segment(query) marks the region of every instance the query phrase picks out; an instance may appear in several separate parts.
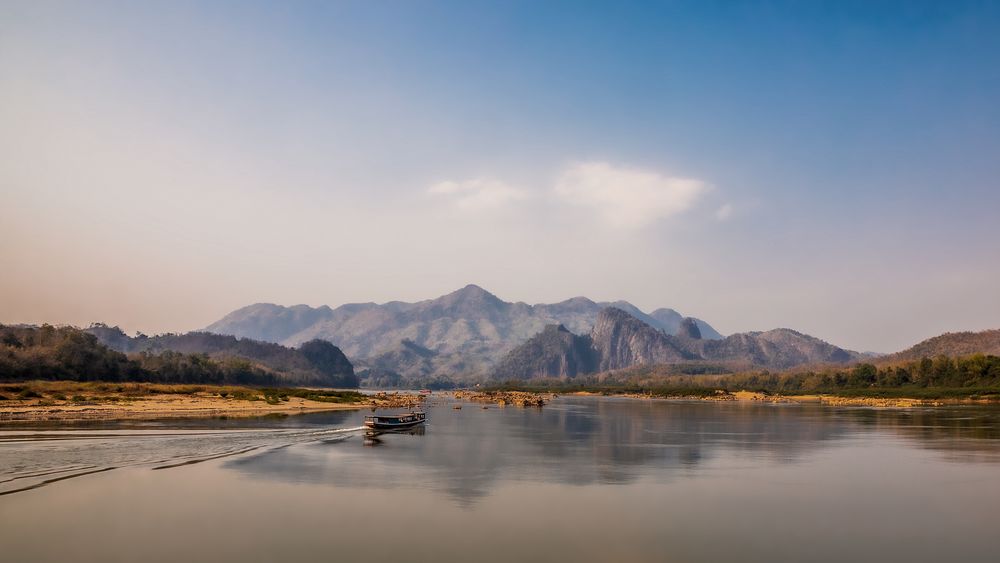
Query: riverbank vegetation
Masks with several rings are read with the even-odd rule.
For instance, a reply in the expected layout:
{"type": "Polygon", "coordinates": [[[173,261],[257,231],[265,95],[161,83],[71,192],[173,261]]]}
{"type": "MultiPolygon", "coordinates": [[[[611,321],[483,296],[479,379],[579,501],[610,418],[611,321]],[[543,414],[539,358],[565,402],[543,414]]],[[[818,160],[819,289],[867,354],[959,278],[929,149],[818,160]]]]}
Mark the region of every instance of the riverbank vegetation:
{"type": "Polygon", "coordinates": [[[880,365],[861,363],[848,367],[828,367],[785,372],[772,372],[765,370],[720,374],[706,368],[703,375],[679,375],[671,366],[644,366],[569,380],[540,380],[529,382],[510,381],[490,386],[490,389],[517,390],[539,392],[570,392],[583,391],[608,394],[639,394],[664,397],[709,397],[719,392],[730,393],[741,391],[786,396],[823,394],[850,397],[912,398],[921,399],[1000,398],[1000,356],[975,354],[970,356],[951,358],[946,356],[880,365]]]}

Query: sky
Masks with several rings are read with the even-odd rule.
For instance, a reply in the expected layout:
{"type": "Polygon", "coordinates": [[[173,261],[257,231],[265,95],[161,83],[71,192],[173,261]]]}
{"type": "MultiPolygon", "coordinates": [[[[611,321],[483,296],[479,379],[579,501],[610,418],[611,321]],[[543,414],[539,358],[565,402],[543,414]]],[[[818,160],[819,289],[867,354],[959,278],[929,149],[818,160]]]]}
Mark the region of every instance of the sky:
{"type": "Polygon", "coordinates": [[[99,321],[149,333],[197,330],[239,307],[258,302],[313,305],[429,299],[474,282],[508,301],[554,302],[582,294],[596,300],[628,300],[646,311],[665,306],[706,320],[723,333],[790,327],[851,349],[890,352],[943,332],[1000,328],[1000,2],[557,2],[405,1],[353,2],[60,2],[0,0],[0,322],[91,324],[99,321]]]}

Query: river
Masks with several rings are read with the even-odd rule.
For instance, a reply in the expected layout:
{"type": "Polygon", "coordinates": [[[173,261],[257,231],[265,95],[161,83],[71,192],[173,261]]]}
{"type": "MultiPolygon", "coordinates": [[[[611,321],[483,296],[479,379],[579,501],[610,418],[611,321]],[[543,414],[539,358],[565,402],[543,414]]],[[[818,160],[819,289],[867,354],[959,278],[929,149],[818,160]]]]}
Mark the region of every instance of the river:
{"type": "Polygon", "coordinates": [[[1000,409],[985,407],[895,409],[841,408],[817,405],[691,402],[591,397],[559,397],[543,408],[483,407],[434,395],[427,406],[428,420],[422,431],[369,439],[360,429],[364,411],[346,411],[279,418],[11,426],[0,427],[0,542],[5,561],[348,561],[406,559],[410,561],[997,561],[1000,555],[996,542],[1000,505],[1000,409]]]}

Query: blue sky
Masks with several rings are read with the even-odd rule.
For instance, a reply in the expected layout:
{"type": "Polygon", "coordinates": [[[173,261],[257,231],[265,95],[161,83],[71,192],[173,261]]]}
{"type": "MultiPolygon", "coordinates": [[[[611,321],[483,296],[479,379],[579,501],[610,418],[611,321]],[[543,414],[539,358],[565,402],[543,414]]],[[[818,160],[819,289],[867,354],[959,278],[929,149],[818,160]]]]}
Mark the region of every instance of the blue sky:
{"type": "Polygon", "coordinates": [[[428,298],[474,282],[509,300],[553,301],[584,294],[596,299],[627,299],[648,310],[665,305],[706,319],[725,333],[786,325],[852,348],[890,351],[946,330],[993,328],[1000,324],[1000,188],[1000,2],[239,2],[57,3],[0,1],[0,210],[0,256],[10,269],[0,282],[0,322],[109,322],[149,332],[191,330],[249,302],[329,304],[428,298]]]}

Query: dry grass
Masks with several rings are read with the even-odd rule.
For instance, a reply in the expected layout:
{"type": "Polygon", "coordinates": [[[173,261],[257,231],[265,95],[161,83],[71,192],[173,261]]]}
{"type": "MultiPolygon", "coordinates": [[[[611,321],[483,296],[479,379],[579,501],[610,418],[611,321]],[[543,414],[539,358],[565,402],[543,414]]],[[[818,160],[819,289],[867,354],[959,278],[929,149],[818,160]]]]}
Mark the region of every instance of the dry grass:
{"type": "Polygon", "coordinates": [[[356,391],[335,391],[289,388],[257,388],[223,385],[197,385],[142,383],[76,382],[70,381],[29,381],[13,383],[0,383],[0,400],[23,400],[36,399],[80,402],[89,401],[105,402],[142,400],[147,397],[159,395],[181,395],[216,396],[229,399],[275,403],[288,400],[289,396],[323,402],[344,403],[356,402],[364,398],[356,391]]]}
{"type": "Polygon", "coordinates": [[[355,391],[278,388],[257,388],[225,385],[177,385],[173,384],[49,381],[31,381],[14,383],[0,383],[0,422],[149,419],[191,417],[237,417],[293,414],[329,410],[357,408],[378,402],[355,391]]]}

